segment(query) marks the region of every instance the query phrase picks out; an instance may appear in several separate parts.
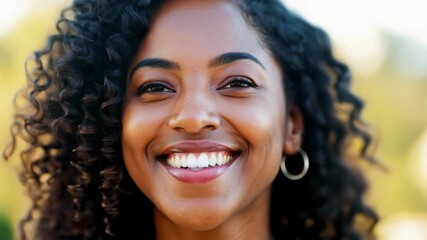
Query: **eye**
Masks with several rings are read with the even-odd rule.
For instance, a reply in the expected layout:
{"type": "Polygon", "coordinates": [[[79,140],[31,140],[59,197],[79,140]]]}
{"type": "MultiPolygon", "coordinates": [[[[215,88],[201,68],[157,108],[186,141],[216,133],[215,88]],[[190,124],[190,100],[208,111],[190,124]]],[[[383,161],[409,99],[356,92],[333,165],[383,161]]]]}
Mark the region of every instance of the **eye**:
{"type": "Polygon", "coordinates": [[[140,95],[148,94],[165,93],[171,93],[175,92],[172,87],[168,84],[163,82],[157,81],[151,81],[143,84],[137,89],[135,94],[139,96],[140,95]]]}
{"type": "Polygon", "coordinates": [[[240,88],[254,88],[258,87],[253,81],[247,78],[243,77],[232,77],[226,81],[226,84],[219,88],[221,89],[240,88]]]}

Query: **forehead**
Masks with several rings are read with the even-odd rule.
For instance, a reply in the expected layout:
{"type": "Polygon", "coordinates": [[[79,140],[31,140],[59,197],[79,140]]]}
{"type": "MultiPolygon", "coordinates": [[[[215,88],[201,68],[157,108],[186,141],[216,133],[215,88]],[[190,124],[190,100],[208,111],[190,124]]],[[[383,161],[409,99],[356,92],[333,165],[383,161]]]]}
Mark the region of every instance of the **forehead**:
{"type": "Polygon", "coordinates": [[[224,24],[227,23],[230,29],[236,27],[245,30],[249,27],[244,20],[240,11],[233,2],[225,0],[169,0],[160,10],[154,19],[153,25],[153,29],[157,29],[160,27],[164,27],[171,31],[176,29],[177,26],[181,30],[184,28],[196,30],[206,29],[207,27],[218,30],[226,30],[224,24]]]}
{"type": "Polygon", "coordinates": [[[166,3],[155,16],[152,23],[148,34],[143,41],[143,51],[147,53],[151,52],[155,50],[157,55],[162,54],[162,50],[167,53],[171,47],[176,51],[178,45],[184,51],[189,51],[188,46],[191,45],[192,52],[196,54],[198,50],[217,52],[241,51],[248,52],[254,51],[262,49],[258,34],[253,27],[246,22],[237,6],[233,2],[224,0],[173,0],[166,3]]]}

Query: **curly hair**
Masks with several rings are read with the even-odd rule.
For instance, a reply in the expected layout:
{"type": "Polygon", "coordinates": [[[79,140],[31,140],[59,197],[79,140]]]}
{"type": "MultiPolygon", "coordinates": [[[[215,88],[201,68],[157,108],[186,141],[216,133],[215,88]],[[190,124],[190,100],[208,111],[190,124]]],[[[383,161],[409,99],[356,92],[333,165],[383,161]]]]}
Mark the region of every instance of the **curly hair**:
{"type": "MultiPolygon", "coordinates": [[[[164,1],[138,0],[74,0],[72,7],[64,9],[57,23],[57,34],[49,36],[46,47],[35,52],[26,64],[28,82],[16,99],[17,109],[11,129],[12,141],[3,153],[6,159],[14,154],[18,139],[22,139],[30,146],[21,152],[22,170],[19,178],[27,188],[32,205],[20,225],[21,239],[26,239],[29,232],[34,232],[34,239],[129,239],[141,233],[148,239],[154,239],[153,205],[131,180],[124,166],[121,147],[121,117],[128,67],[139,44],[149,30],[151,20],[164,1]],[[139,218],[139,223],[125,220],[139,218]]],[[[245,19],[259,34],[264,45],[280,64],[283,70],[287,102],[298,106],[304,117],[303,147],[311,159],[310,170],[305,178],[298,181],[291,181],[279,174],[273,182],[270,218],[271,231],[276,239],[359,239],[372,237],[372,227],[378,219],[376,212],[366,204],[363,198],[367,185],[362,173],[351,165],[347,149],[352,148],[355,142],[361,142],[359,158],[373,162],[367,151],[372,137],[365,127],[361,117],[363,102],[350,91],[351,76],[348,67],[333,56],[330,42],[326,33],[285,8],[279,0],[234,0],[245,19]],[[361,229],[357,225],[361,217],[370,222],[369,227],[361,229]]]]}

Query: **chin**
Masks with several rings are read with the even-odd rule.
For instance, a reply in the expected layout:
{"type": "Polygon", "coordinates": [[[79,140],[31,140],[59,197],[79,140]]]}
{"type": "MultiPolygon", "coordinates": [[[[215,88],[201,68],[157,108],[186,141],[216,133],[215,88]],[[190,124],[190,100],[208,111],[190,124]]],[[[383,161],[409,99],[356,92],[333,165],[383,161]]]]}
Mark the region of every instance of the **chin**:
{"type": "Polygon", "coordinates": [[[224,209],[224,204],[216,204],[215,203],[216,207],[207,207],[206,206],[197,207],[198,204],[191,204],[190,202],[191,208],[176,208],[173,210],[180,209],[179,211],[168,212],[164,213],[162,211],[160,218],[166,217],[165,218],[169,219],[170,223],[179,227],[180,228],[198,232],[214,230],[220,227],[231,218],[230,210],[229,212],[225,207],[224,209]]]}

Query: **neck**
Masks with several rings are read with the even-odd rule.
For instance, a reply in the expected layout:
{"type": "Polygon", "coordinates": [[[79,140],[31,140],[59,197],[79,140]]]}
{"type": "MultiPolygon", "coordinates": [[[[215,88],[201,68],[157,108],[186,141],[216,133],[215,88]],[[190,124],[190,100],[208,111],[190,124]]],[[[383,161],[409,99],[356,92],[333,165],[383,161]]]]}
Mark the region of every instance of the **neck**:
{"type": "Polygon", "coordinates": [[[194,240],[198,239],[213,240],[221,239],[240,240],[266,240],[270,239],[269,219],[270,190],[268,190],[239,212],[231,216],[218,226],[211,229],[202,231],[198,230],[194,230],[177,225],[164,215],[159,209],[155,208],[155,219],[157,240],[194,240]]]}

